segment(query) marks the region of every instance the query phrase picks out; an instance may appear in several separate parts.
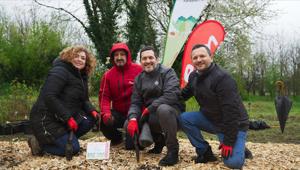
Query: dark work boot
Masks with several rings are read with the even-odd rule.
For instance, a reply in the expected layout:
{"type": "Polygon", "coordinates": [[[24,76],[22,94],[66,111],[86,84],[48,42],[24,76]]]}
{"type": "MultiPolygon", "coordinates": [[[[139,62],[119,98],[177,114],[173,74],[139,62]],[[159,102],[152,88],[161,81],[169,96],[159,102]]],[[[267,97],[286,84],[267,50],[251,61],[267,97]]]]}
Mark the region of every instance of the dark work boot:
{"type": "Polygon", "coordinates": [[[245,148],[245,159],[253,159],[253,156],[251,151],[246,147],[245,148]]]}
{"type": "Polygon", "coordinates": [[[112,146],[116,146],[122,143],[124,141],[121,139],[117,139],[115,140],[111,140],[111,144],[112,146]]]}
{"type": "Polygon", "coordinates": [[[35,136],[31,136],[30,138],[29,136],[28,143],[28,144],[31,150],[32,155],[35,156],[41,156],[42,154],[42,150],[40,146],[38,141],[35,136]]]}
{"type": "Polygon", "coordinates": [[[198,155],[196,159],[195,158],[195,163],[205,163],[210,162],[217,161],[217,159],[214,155],[211,149],[211,146],[208,146],[208,147],[204,154],[202,155],[198,155]]]}
{"type": "Polygon", "coordinates": [[[160,154],[162,152],[164,145],[159,144],[155,143],[154,148],[152,148],[152,149],[148,151],[148,153],[155,154],[160,154]]]}
{"type": "Polygon", "coordinates": [[[153,149],[152,147],[152,149],[147,152],[149,153],[156,154],[160,154],[162,152],[163,148],[165,145],[165,139],[163,134],[159,133],[153,133],[153,139],[155,144],[153,149]]]}
{"type": "Polygon", "coordinates": [[[177,162],[178,164],[178,150],[174,151],[168,151],[167,155],[160,160],[159,163],[160,166],[171,166],[176,164],[177,162]]]}

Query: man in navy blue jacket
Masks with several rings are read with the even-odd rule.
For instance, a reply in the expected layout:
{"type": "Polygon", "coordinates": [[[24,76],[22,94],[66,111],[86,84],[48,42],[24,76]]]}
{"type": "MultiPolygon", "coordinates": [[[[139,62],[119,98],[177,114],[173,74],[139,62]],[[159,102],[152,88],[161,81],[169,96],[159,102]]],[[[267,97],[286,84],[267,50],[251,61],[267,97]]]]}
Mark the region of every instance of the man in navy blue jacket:
{"type": "Polygon", "coordinates": [[[180,122],[183,130],[187,135],[191,143],[196,149],[197,157],[195,161],[197,163],[205,163],[218,160],[214,155],[213,155],[210,144],[204,140],[200,130],[215,134],[218,136],[220,143],[221,154],[223,158],[225,165],[231,168],[242,168],[245,157],[245,145],[247,133],[249,125],[248,115],[240,97],[235,80],[225,71],[213,62],[213,57],[208,47],[202,44],[198,44],[193,47],[191,55],[192,63],[195,68],[195,70],[190,74],[188,83],[182,91],[182,97],[187,100],[194,95],[200,107],[200,111],[188,112],[184,112],[180,117],[180,122]]]}

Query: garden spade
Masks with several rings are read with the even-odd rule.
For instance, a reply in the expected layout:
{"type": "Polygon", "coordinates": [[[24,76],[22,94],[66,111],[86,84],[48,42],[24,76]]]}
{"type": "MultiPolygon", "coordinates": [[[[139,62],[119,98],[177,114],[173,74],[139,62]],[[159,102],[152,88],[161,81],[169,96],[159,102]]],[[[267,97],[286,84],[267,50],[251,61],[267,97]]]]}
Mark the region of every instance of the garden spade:
{"type": "Polygon", "coordinates": [[[288,98],[286,94],[286,90],[283,82],[281,81],[277,81],[276,83],[278,94],[275,99],[275,106],[279,123],[280,125],[281,131],[283,134],[285,126],[285,125],[288,118],[288,115],[292,106],[292,101],[288,98]]]}
{"type": "Polygon", "coordinates": [[[74,133],[72,130],[71,130],[69,135],[67,143],[65,147],[65,154],[66,158],[68,161],[72,160],[73,154],[73,150],[72,141],[74,133]]]}
{"type": "Polygon", "coordinates": [[[134,139],[134,145],[135,149],[136,157],[137,162],[139,163],[140,159],[140,154],[138,142],[138,133],[135,133],[134,136],[133,141],[134,139]]]}

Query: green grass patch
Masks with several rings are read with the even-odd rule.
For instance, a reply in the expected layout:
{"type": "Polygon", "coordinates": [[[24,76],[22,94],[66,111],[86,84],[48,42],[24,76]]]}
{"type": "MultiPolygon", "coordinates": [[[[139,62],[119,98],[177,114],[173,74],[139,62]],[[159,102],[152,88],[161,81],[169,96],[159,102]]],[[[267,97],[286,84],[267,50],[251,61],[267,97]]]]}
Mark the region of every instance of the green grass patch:
{"type": "Polygon", "coordinates": [[[6,84],[0,86],[0,88],[2,91],[0,97],[0,123],[2,123],[8,121],[12,122],[12,121],[28,119],[30,110],[38,95],[38,91],[35,89],[26,85],[25,83],[21,83],[16,81],[12,81],[9,86],[6,84]]]}
{"type": "MultiPolygon", "coordinates": [[[[262,120],[266,122],[272,128],[268,129],[256,131],[252,130],[248,130],[248,141],[252,142],[263,143],[273,142],[280,143],[295,143],[300,144],[300,100],[297,101],[298,97],[292,98],[293,103],[288,119],[286,123],[285,129],[283,135],[281,132],[275,108],[274,99],[267,97],[255,97],[257,96],[251,98],[251,100],[245,101],[244,100],[244,104],[248,112],[250,120],[262,120]]],[[[187,111],[195,111],[199,109],[199,107],[195,99],[193,98],[186,102],[187,111]]],[[[206,139],[217,140],[217,136],[204,132],[203,135],[206,139]]],[[[177,135],[180,137],[187,137],[182,131],[177,135]]]]}
{"type": "MultiPolygon", "coordinates": [[[[244,104],[251,118],[252,117],[263,117],[267,115],[274,115],[278,114],[276,113],[274,101],[254,101],[252,102],[244,102],[244,104]]],[[[289,115],[296,115],[300,116],[300,102],[294,100],[293,103],[292,107],[290,111],[289,115]]]]}
{"type": "MultiPolygon", "coordinates": [[[[248,133],[248,141],[252,142],[265,143],[269,142],[286,143],[300,143],[300,96],[291,98],[293,102],[293,105],[289,114],[284,133],[282,134],[280,130],[279,123],[277,119],[277,115],[275,110],[274,99],[267,97],[263,97],[251,96],[248,101],[244,101],[244,104],[249,114],[250,120],[262,120],[272,127],[269,129],[257,131],[249,130],[248,133]]],[[[10,121],[24,119],[24,116],[29,115],[29,112],[38,95],[38,91],[31,88],[18,83],[9,85],[0,86],[1,91],[0,100],[0,122],[10,121]]],[[[195,111],[199,110],[199,106],[194,98],[192,98],[186,102],[186,111],[195,111]]],[[[93,95],[90,99],[94,106],[99,110],[98,101],[98,97],[93,95]]],[[[217,140],[216,136],[203,132],[205,139],[217,140]]],[[[186,138],[186,136],[181,130],[178,134],[179,138],[180,137],[186,138]]],[[[88,138],[98,133],[90,133],[84,138],[88,138]]],[[[0,139],[6,138],[9,139],[7,136],[2,136],[0,139]]]]}

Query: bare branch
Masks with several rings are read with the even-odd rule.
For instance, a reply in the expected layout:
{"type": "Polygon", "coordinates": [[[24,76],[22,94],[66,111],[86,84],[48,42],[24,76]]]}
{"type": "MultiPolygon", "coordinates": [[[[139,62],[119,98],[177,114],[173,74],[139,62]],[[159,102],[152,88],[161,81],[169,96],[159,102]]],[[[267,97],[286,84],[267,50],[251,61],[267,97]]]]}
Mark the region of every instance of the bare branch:
{"type": "Polygon", "coordinates": [[[168,6],[165,4],[168,2],[159,1],[157,0],[147,1],[147,6],[149,13],[150,18],[155,21],[155,23],[160,27],[159,31],[160,30],[164,32],[163,34],[167,34],[168,24],[168,19],[170,14],[169,13],[168,6]]]}
{"type": "Polygon", "coordinates": [[[59,8],[51,6],[44,4],[41,3],[36,0],[33,1],[39,5],[49,8],[54,9],[60,11],[62,11],[68,14],[74,18],[74,19],[80,23],[85,30],[89,30],[88,29],[82,21],[70,12],[63,8],[59,8]]]}
{"type": "Polygon", "coordinates": [[[125,0],[122,2],[124,2],[126,7],[129,9],[130,13],[134,13],[134,4],[128,1],[129,0],[125,0]]]}
{"type": "Polygon", "coordinates": [[[115,10],[116,12],[119,7],[121,3],[121,0],[117,0],[114,5],[113,8],[114,13],[115,12],[115,10]]]}
{"type": "Polygon", "coordinates": [[[161,19],[160,19],[156,17],[151,13],[149,11],[149,16],[150,14],[151,18],[158,22],[165,33],[167,33],[167,29],[163,23],[162,23],[161,19]]]}

